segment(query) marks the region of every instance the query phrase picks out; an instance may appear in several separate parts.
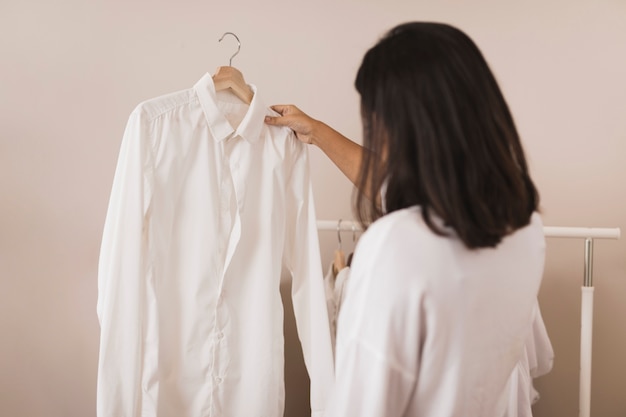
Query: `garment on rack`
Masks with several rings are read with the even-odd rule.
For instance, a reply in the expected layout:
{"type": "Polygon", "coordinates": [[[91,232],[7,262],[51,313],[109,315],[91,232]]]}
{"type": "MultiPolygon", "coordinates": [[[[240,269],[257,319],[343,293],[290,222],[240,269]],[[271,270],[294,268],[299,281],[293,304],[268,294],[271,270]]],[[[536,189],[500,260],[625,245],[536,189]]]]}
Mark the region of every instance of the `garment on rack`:
{"type": "Polygon", "coordinates": [[[312,416],[321,415],[333,380],[333,363],[306,146],[296,139],[290,129],[266,126],[263,117],[274,113],[261,102],[256,86],[250,106],[244,104],[227,91],[216,92],[210,75],[206,74],[194,87],[141,103],[131,114],[123,138],[104,229],[99,266],[97,312],[101,327],[97,398],[98,417],[182,417],[219,416],[274,417],[283,416],[284,398],[283,311],[279,289],[282,266],[292,274],[292,296],[298,333],[311,382],[312,416]]]}
{"type": "Polygon", "coordinates": [[[335,349],[335,344],[337,328],[337,322],[340,309],[345,294],[344,289],[349,276],[350,267],[348,266],[343,268],[335,274],[335,265],[333,261],[330,265],[324,278],[324,284],[328,313],[330,330],[331,334],[331,341],[334,355],[335,349]]]}
{"type": "MultiPolygon", "coordinates": [[[[464,417],[468,416],[503,417],[511,401],[511,381],[516,366],[522,360],[536,315],[536,299],[543,271],[545,244],[541,220],[538,214],[534,214],[529,225],[504,238],[496,249],[468,250],[448,227],[451,237],[436,236],[423,221],[418,206],[388,214],[371,225],[361,238],[357,246],[337,324],[334,391],[325,416],[395,417],[410,416],[464,417]]],[[[444,227],[440,219],[434,218],[440,227],[444,227]]]]}

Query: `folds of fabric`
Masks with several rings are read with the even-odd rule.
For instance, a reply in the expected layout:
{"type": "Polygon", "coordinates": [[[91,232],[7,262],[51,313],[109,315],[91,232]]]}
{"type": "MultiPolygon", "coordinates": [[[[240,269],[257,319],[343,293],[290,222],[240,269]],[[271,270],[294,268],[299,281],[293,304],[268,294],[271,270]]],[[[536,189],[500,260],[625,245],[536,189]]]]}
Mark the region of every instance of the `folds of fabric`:
{"type": "Polygon", "coordinates": [[[264,116],[274,113],[263,104],[255,86],[250,86],[255,95],[249,106],[227,92],[216,92],[208,73],[194,87],[141,103],[131,114],[123,137],[104,229],[99,265],[97,311],[101,326],[97,400],[97,417],[282,416],[284,401],[283,311],[279,288],[283,266],[292,272],[294,307],[299,335],[311,381],[311,403],[315,413],[321,413],[332,385],[333,373],[332,355],[306,146],[298,141],[289,129],[265,126],[264,116]]]}

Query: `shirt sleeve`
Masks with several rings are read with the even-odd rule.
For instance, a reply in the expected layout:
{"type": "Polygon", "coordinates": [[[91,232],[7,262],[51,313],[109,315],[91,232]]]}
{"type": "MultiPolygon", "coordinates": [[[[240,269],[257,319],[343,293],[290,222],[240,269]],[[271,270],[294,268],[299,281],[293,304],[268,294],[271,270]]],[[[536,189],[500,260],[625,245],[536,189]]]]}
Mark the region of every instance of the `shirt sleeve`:
{"type": "Polygon", "coordinates": [[[293,137],[288,138],[294,145],[294,164],[287,183],[286,196],[287,209],[285,249],[284,255],[285,265],[292,275],[292,295],[295,318],[304,358],[311,382],[311,408],[313,417],[322,415],[332,388],[333,376],[333,361],[328,316],[323,280],[316,220],[308,161],[308,152],[305,145],[293,137]]]}
{"type": "Polygon", "coordinates": [[[331,263],[324,278],[324,286],[326,301],[329,323],[329,327],[331,335],[331,344],[333,351],[333,358],[334,356],[335,342],[337,309],[338,307],[335,292],[335,277],[332,263],[331,263]]]}
{"type": "Polygon", "coordinates": [[[335,384],[325,417],[357,416],[362,417],[403,417],[416,387],[424,319],[421,291],[414,287],[403,285],[401,277],[415,273],[404,269],[403,263],[398,261],[399,253],[403,250],[402,243],[386,241],[380,234],[368,234],[369,230],[361,239],[356,249],[346,290],[347,294],[341,305],[337,327],[335,371],[335,384]]]}
{"type": "Polygon", "coordinates": [[[148,218],[150,195],[150,186],[146,169],[149,160],[144,131],[139,113],[135,111],[131,115],[126,127],[118,159],[104,227],[99,260],[97,314],[101,328],[97,386],[97,417],[138,417],[146,412],[146,400],[150,394],[149,386],[150,372],[148,364],[154,368],[156,361],[155,342],[151,345],[146,342],[157,337],[155,328],[148,319],[151,306],[155,307],[148,255],[148,218]]]}
{"type": "Polygon", "coordinates": [[[393,364],[374,347],[368,345],[362,341],[354,340],[346,345],[344,349],[338,350],[337,365],[337,378],[335,383],[333,400],[329,406],[328,412],[325,417],[353,416],[366,417],[399,417],[404,416],[416,381],[414,377],[393,364]]]}
{"type": "Polygon", "coordinates": [[[554,351],[543,320],[538,300],[534,306],[532,329],[525,343],[525,347],[528,353],[530,376],[536,378],[544,375],[550,372],[553,368],[554,356],[554,351]]]}

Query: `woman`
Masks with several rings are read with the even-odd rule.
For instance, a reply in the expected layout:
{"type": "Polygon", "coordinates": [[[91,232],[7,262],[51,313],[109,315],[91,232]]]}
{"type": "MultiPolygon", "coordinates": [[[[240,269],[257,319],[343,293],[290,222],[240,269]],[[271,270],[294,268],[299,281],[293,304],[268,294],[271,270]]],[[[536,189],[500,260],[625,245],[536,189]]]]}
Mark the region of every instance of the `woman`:
{"type": "Polygon", "coordinates": [[[370,226],[361,238],[354,255],[350,281],[338,323],[335,394],[326,416],[461,416],[502,417],[506,412],[508,397],[507,381],[523,353],[525,339],[530,330],[543,270],[545,245],[538,209],[539,200],[511,114],[496,81],[478,48],[467,35],[448,25],[432,23],[408,23],[396,27],[367,52],[354,82],[361,98],[364,149],[293,106],[274,106],[280,117],[266,119],[268,124],[287,126],[294,130],[301,141],[319,146],[358,188],[355,211],[361,224],[370,226]]]}

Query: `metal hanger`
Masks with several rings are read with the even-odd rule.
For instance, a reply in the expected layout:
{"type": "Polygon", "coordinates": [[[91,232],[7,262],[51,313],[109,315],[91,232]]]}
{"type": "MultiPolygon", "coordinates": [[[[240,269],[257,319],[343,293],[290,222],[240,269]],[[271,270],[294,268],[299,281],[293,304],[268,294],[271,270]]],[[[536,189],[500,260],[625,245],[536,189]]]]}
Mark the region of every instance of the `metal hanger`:
{"type": "Polygon", "coordinates": [[[338,220],[337,229],[338,248],[337,250],[342,250],[341,230],[341,228],[342,218],[338,220]]]}
{"type": "Polygon", "coordinates": [[[229,62],[229,66],[232,66],[232,61],[235,56],[240,52],[241,47],[241,43],[237,35],[231,32],[225,32],[222,36],[218,41],[219,42],[221,42],[224,38],[227,35],[231,35],[236,39],[238,47],[237,51],[230,57],[229,62]]]}

